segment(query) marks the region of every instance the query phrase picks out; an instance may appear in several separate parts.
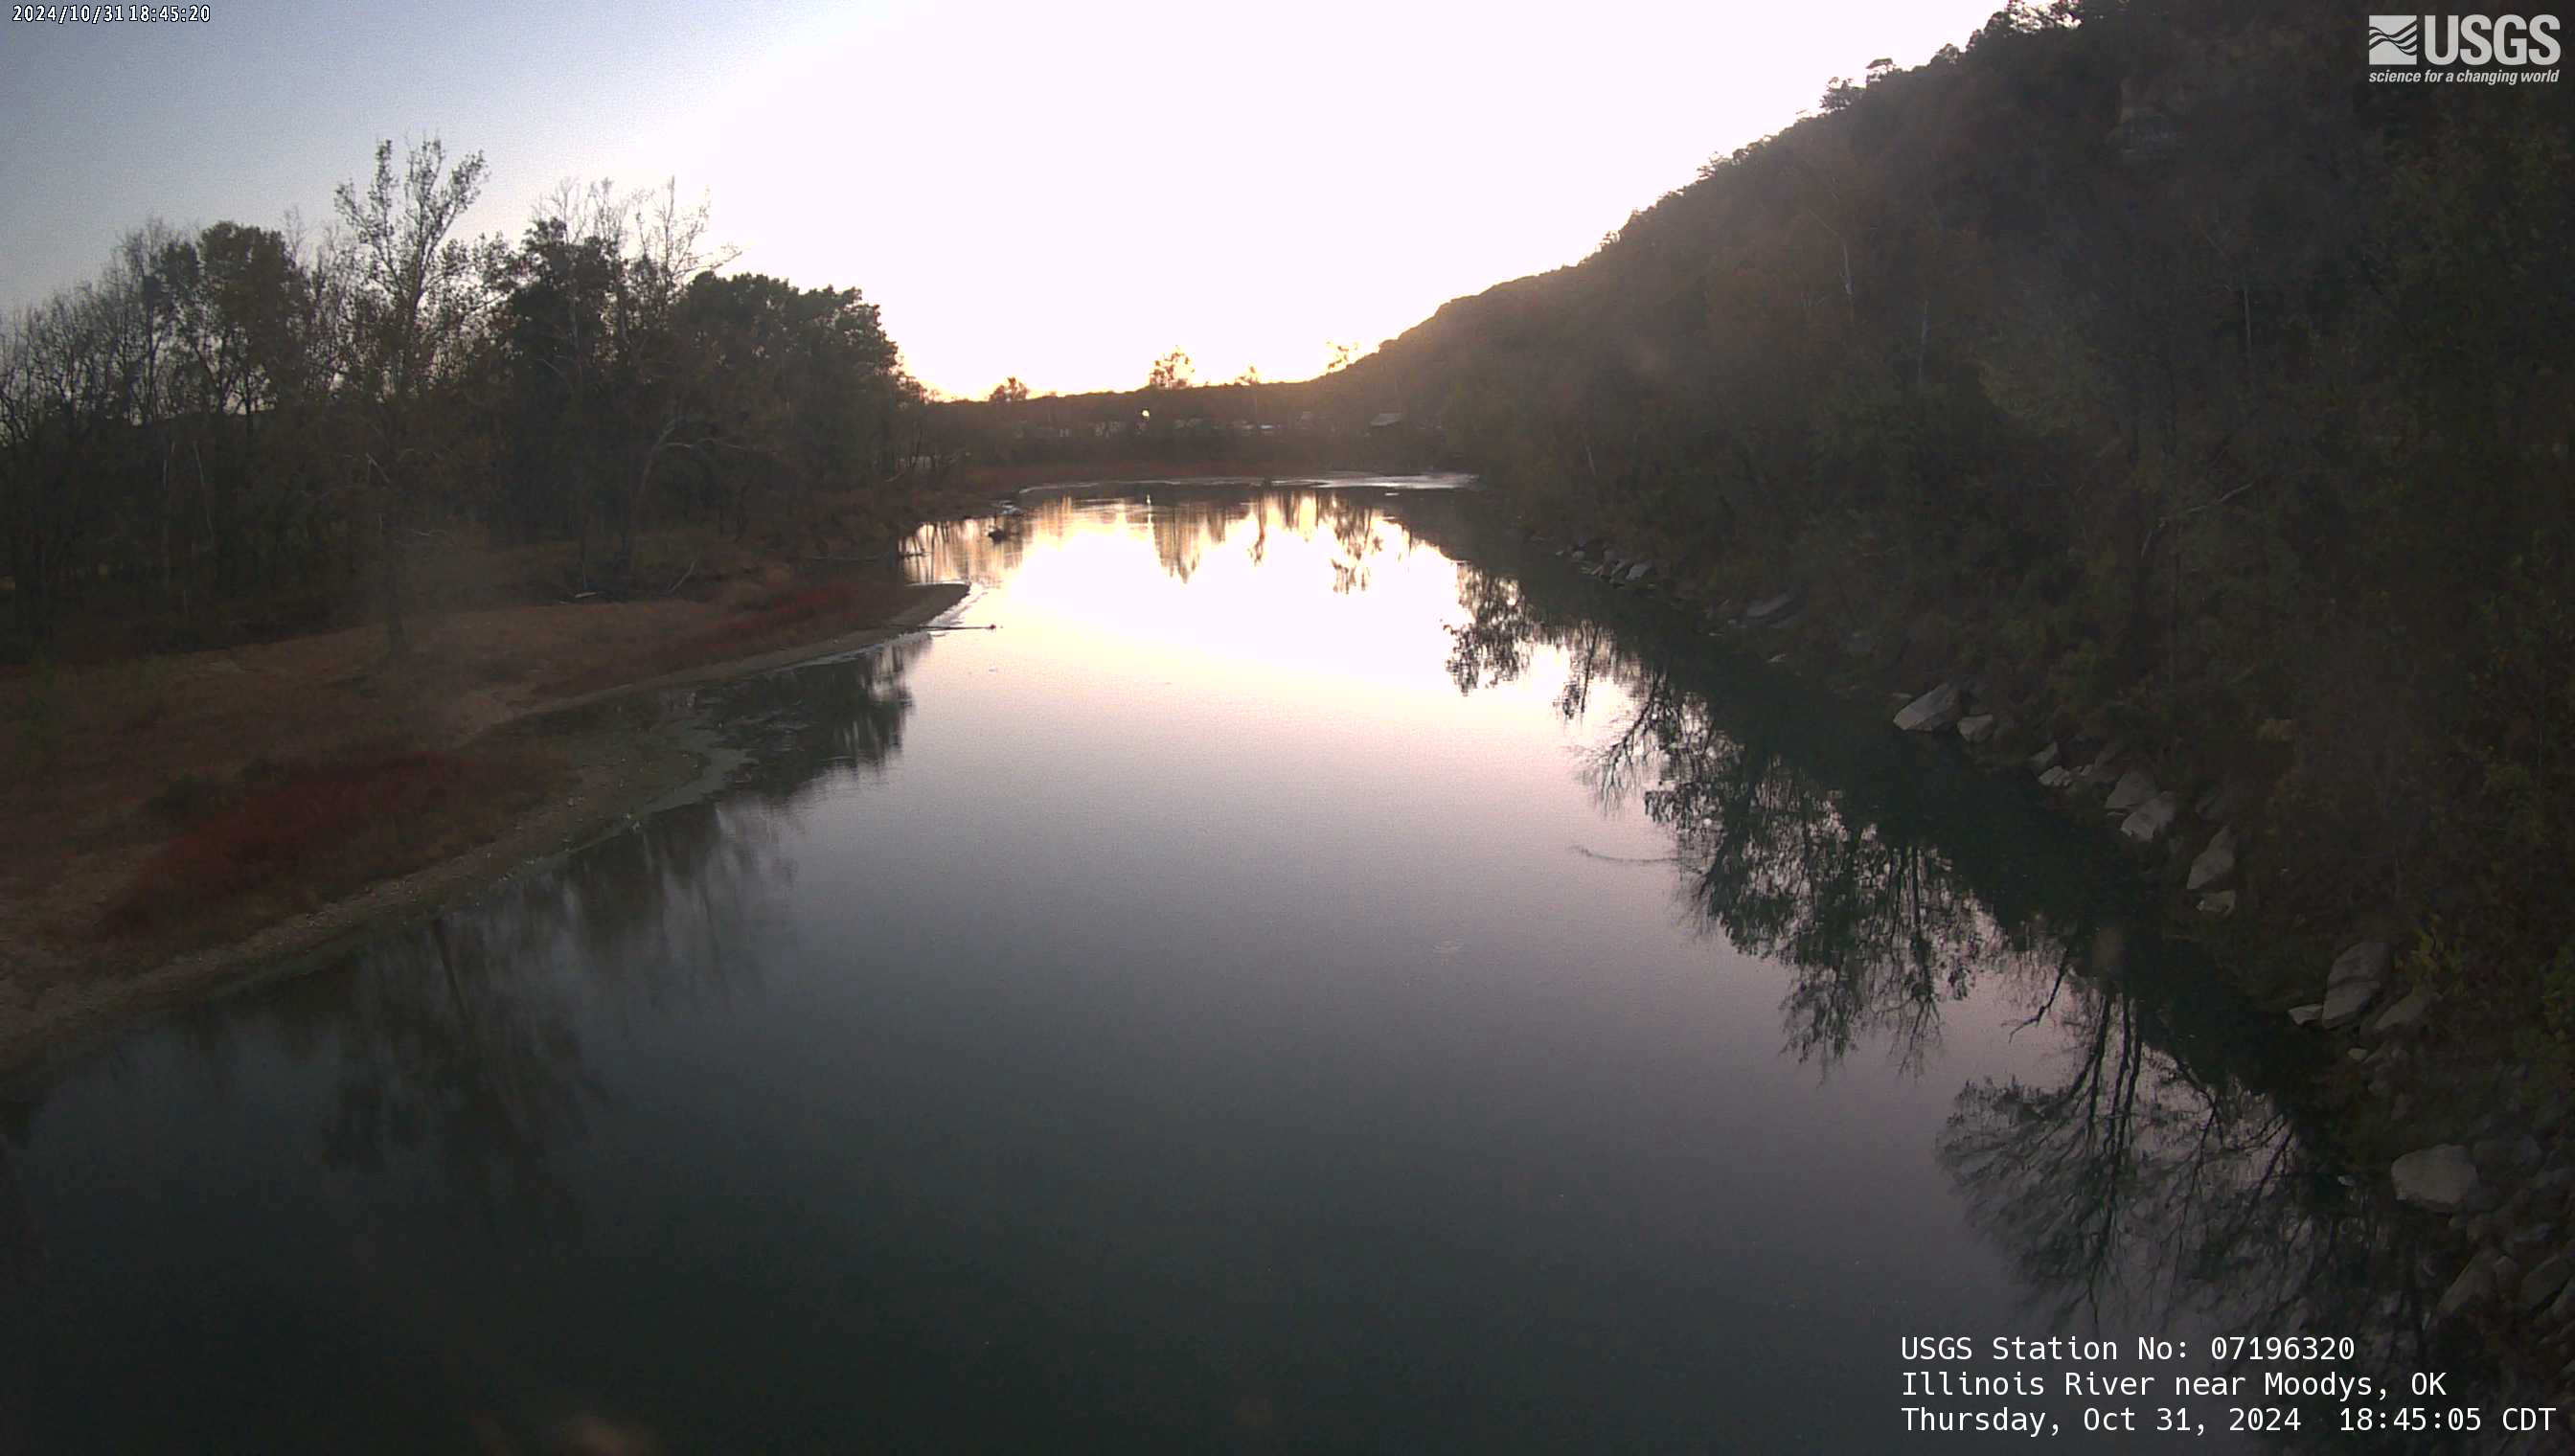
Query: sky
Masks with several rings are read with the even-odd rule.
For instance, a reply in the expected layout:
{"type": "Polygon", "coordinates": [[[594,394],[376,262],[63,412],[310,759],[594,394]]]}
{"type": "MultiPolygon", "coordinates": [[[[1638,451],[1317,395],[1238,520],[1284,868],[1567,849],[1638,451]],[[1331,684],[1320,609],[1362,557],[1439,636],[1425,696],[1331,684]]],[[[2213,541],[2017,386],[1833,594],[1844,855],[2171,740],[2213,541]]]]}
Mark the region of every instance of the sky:
{"type": "Polygon", "coordinates": [[[1202,380],[1309,377],[1337,340],[1370,350],[1457,296],[1580,259],[1634,210],[1692,179],[1700,162],[1788,125],[1836,75],[1858,76],[1875,57],[1910,66],[1973,32],[2000,0],[1545,5],[1119,3],[880,3],[781,7],[637,0],[615,6],[454,3],[412,9],[210,0],[205,24],[0,24],[0,295],[11,311],[98,273],[119,235],[153,216],[188,229],[222,220],[324,231],[335,183],[363,175],[379,137],[484,153],[489,179],[465,232],[518,234],[537,200],[567,178],[678,190],[711,203],[713,240],[740,250],[733,269],[866,292],[918,378],[951,395],[981,396],[1008,375],[1041,392],[1136,388],[1165,351],[1187,350],[1202,380]]]}

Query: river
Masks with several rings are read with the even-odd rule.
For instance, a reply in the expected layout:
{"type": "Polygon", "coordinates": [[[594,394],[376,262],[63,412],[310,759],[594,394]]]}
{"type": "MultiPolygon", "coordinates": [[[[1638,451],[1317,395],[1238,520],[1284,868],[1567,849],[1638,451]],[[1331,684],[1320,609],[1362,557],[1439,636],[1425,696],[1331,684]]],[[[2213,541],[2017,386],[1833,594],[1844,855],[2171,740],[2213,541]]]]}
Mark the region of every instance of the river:
{"type": "Polygon", "coordinates": [[[713,751],[714,780],[604,839],[349,957],[143,1028],[0,1101],[0,1451],[1875,1451],[1912,1449],[1904,1407],[2053,1421],[2044,1449],[2358,1449],[2314,1400],[2289,1439],[2229,1432],[2229,1409],[2286,1402],[2175,1396],[2171,1377],[2267,1368],[2210,1359],[2211,1335],[2353,1334],[2352,1372],[2442,1360],[2400,1246],[2311,1129],[2312,1048],[2157,930],[2131,866],[2102,839],[1858,707],[1798,687],[1664,607],[1607,589],[1512,541],[1474,492],[1374,481],[1328,489],[1135,488],[1039,494],[997,540],[986,521],[924,530],[913,574],[974,585],[942,631],[653,705],[713,751]],[[1907,1371],[2041,1383],[2045,1394],[1907,1395],[1907,1371]],[[1997,1337],[2110,1339],[2116,1354],[1995,1358],[1997,1337]],[[2066,1375],[2152,1377],[2144,1396],[2066,1395],[2066,1375]],[[2083,1422],[2125,1408],[2139,1436],[2086,1435],[2083,1422]],[[2205,1434],[2154,1435],[2174,1407],[2205,1434]]]}

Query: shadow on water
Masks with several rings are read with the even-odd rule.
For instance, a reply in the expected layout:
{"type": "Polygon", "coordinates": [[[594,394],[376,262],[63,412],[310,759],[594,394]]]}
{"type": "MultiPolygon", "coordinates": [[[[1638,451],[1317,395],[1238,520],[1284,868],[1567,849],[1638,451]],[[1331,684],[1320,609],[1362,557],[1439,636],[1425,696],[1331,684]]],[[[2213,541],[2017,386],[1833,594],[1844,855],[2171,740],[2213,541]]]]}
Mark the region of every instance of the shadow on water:
{"type": "MultiPolygon", "coordinates": [[[[1461,694],[1524,676],[1541,648],[1563,654],[1567,676],[1554,708],[1569,724],[1583,716],[1600,684],[1615,684],[1628,709],[1585,753],[1581,770],[1603,802],[1633,802],[1671,837],[1679,895],[1703,927],[1790,972],[1781,1007],[1783,1048],[1823,1069],[1872,1046],[1905,1071],[1920,1071],[1939,1042],[1944,1014],[1981,981],[1997,981],[2066,1047],[2053,1082],[1978,1079],[1960,1087],[1936,1150],[1979,1232],[2006,1253],[2035,1319],[2050,1331],[2118,1337],[2177,1332],[2354,1336],[2357,1370],[2402,1396],[2412,1371],[2443,1370],[2485,1386],[2493,1362],[2468,1330],[2439,1328],[2415,1241],[2421,1226],[2340,1161],[2319,1087],[2319,1044],[2242,997],[2194,945],[2163,935],[2148,898],[2109,841],[1971,768],[1958,756],[1707,641],[1681,613],[1610,590],[1529,548],[1460,502],[1417,501],[1403,507],[1404,524],[1459,562],[1459,612],[1448,669],[1461,694]]],[[[2300,1432],[2277,1438],[2283,1448],[2457,1450],[2456,1435],[2345,1432],[2335,1403],[2307,1400],[2300,1432]]],[[[2218,1360],[2214,1368],[2259,1376],[2274,1362],[2218,1360]]]]}
{"type": "MultiPolygon", "coordinates": [[[[2043,1077],[1972,1080],[1957,1090],[1934,1152],[1980,1234],[2005,1256],[2039,1333],[2354,1334],[2370,1374],[2473,1367],[2472,1354],[2436,1331],[2403,1220],[2334,1157],[2313,1044],[2233,994],[2187,943],[2162,934],[2125,863],[2104,842],[1939,749],[1710,644],[1671,611],[1602,588],[1499,534],[1471,498],[1337,490],[1156,487],[1151,494],[1034,497],[1016,526],[955,522],[916,538],[915,576],[999,583],[1101,512],[1149,537],[1162,572],[1186,583],[1222,551],[1260,563],[1283,536],[1326,544],[1331,591],[1363,594],[1390,558],[1432,547],[1457,563],[1447,676],[1467,696],[1560,668],[1554,712],[1590,739],[1574,771],[1602,803],[1635,805],[1671,845],[1639,872],[1669,873],[1688,917],[1733,948],[1781,967],[1780,1045],[1819,1076],[1873,1054],[1910,1079],[1931,1075],[1951,1014],[1982,986],[2059,1055],[2043,1077]]],[[[346,1368],[353,1383],[310,1412],[253,1404],[218,1352],[161,1350],[155,1366],[185,1372],[165,1418],[140,1408],[109,1413],[117,1438],[151,1449],[215,1427],[277,1431],[279,1448],[328,1448],[350,1408],[412,1423],[411,1449],[457,1449],[459,1410],[479,1437],[528,1450],[583,1405],[532,1372],[556,1315],[538,1271],[592,1239],[583,1198],[603,1197],[592,1129],[621,1110],[582,1033],[610,1019],[712,1018],[755,989],[798,859],[782,840],[820,791],[887,770],[916,709],[909,678],[932,642],[918,637],[852,657],[675,696],[735,765],[722,792],[668,809],[327,972],[201,1009],[110,1052],[98,1075],[162,1089],[184,1081],[272,1116],[238,1154],[325,1167],[345,1208],[309,1220],[347,1246],[309,1251],[336,1278],[373,1293],[362,1338],[409,1355],[359,1364],[314,1354],[315,1380],[346,1368]],[[498,1257],[530,1269],[522,1328],[500,1334],[442,1287],[461,1267],[498,1257]],[[257,1085],[270,1060],[327,1069],[322,1095],[299,1099],[257,1085]]],[[[44,1379],[94,1393],[109,1376],[33,1333],[84,1322],[42,1289],[43,1246],[14,1171],[43,1107],[0,1103],[0,1456],[73,1431],[96,1412],[29,1407],[44,1379]]],[[[986,1359],[1043,1385],[1044,1314],[975,1317],[979,1247],[958,1230],[921,1229],[923,1245],[964,1239],[939,1297],[888,1294],[877,1358],[921,1360],[926,1328],[960,1327],[986,1359]],[[990,1350],[991,1328],[1025,1320],[1016,1349],[990,1350]]],[[[773,1375],[830,1389],[833,1348],[786,1331],[773,1375]]],[[[2312,1402],[2303,1444],[2357,1449],[2312,1402]]],[[[262,1297],[304,1275],[266,1268],[241,1276],[262,1297]]],[[[98,1310],[99,1329],[151,1326],[156,1313],[98,1310]]]]}
{"type": "MultiPolygon", "coordinates": [[[[371,944],[344,963],[185,1012],[156,1035],[130,1039],[104,1052],[88,1075],[152,1086],[191,1080],[211,1101],[257,1105],[268,1069],[279,1062],[317,1071],[322,1095],[281,1103],[258,1137],[287,1163],[316,1167],[351,1206],[330,1219],[329,1243],[302,1250],[314,1268],[364,1300],[371,1344],[410,1351],[420,1382],[381,1386],[383,1361],[357,1361],[349,1385],[303,1411],[238,1404],[258,1381],[232,1378],[220,1349],[169,1352],[181,1386],[114,1413],[44,1404],[36,1380],[51,1366],[62,1389],[90,1388],[59,1367],[78,1352],[35,1347],[34,1328],[79,1326],[47,1293],[42,1242],[16,1186],[12,1152],[44,1118],[41,1099],[0,1103],[0,1456],[109,1440],[136,1449],[184,1449],[218,1412],[229,1429],[268,1431],[282,1448],[335,1441],[334,1412],[374,1411],[384,1449],[456,1450],[467,1437],[507,1445],[596,1420],[526,1373],[528,1351],[487,1329],[488,1313],[457,1297],[493,1260],[576,1259],[587,1234],[581,1179],[564,1168],[610,1093],[593,1070],[581,1030],[600,1018],[702,1014],[746,990],[758,962],[738,950],[793,880],[776,843],[804,795],[840,776],[878,772],[899,750],[912,700],[903,678],[930,645],[916,638],[865,654],[675,696],[668,707],[702,717],[741,762],[724,792],[668,808],[410,930],[371,944]]],[[[317,1353],[311,1378],[328,1383],[335,1360],[317,1353]]],[[[312,1319],[347,1318],[325,1302],[312,1319]]]]}

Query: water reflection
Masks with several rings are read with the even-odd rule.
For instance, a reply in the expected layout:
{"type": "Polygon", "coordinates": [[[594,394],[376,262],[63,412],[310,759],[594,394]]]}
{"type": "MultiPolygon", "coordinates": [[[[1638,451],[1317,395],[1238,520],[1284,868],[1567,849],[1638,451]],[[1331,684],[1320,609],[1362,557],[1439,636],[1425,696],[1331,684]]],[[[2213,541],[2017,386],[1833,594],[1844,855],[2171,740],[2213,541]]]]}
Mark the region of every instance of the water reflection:
{"type": "MultiPolygon", "coordinates": [[[[2495,1373],[2465,1331],[2436,1331],[2412,1222],[2356,1187],[2316,1128],[2332,1115],[2315,1102],[2314,1051],[2226,990],[2218,976],[2101,886],[2119,882],[2092,845],[2067,841],[2052,820],[1915,753],[1917,745],[1677,638],[1678,616],[1638,606],[1455,519],[1430,521],[1445,550],[1498,565],[1463,567],[1447,672],[1463,694],[1515,681],[1550,651],[1564,676],[1555,709],[1568,724],[1582,721],[1601,683],[1615,684],[1623,712],[1585,750],[1581,770],[1603,803],[1633,802],[1669,834],[1683,901],[1706,928],[1790,972],[1781,1007],[1784,1048],[1826,1067],[1871,1044],[1910,1073],[1927,1067],[1946,1013],[1981,983],[2002,983],[2023,1012],[2017,1031],[2045,1026],[2064,1049],[2060,1081],[1979,1078],[1961,1088],[1936,1150],[1981,1234],[2005,1252],[2040,1324],[2069,1333],[2347,1333],[2362,1339],[2362,1369],[2400,1392],[2411,1370],[2495,1373]]],[[[2305,1427],[2275,1443],[2288,1448],[2448,1450],[2452,1437],[2343,1431],[2333,1404],[2308,1401],[2305,1427]]]]}
{"type": "Polygon", "coordinates": [[[849,659],[807,666],[726,685],[707,694],[708,709],[728,746],[740,753],[741,767],[732,784],[776,804],[790,803],[820,783],[847,777],[862,779],[879,775],[901,753],[904,728],[916,705],[905,678],[934,645],[928,637],[896,640],[849,659]]]}
{"type": "MultiPolygon", "coordinates": [[[[1156,488],[1151,498],[1033,497],[1013,532],[971,522],[923,531],[910,571],[988,583],[994,635],[925,639],[673,699],[732,767],[715,796],[671,808],[325,973],[202,1010],[104,1057],[64,1100],[51,1207],[114,1212],[153,1200],[95,1196],[77,1159],[176,1085],[210,1103],[211,1172],[162,1147],[136,1164],[202,1194],[173,1219],[254,1204],[223,1163],[297,1195],[199,1249],[247,1259],[282,1218],[327,1248],[241,1282],[319,1329],[345,1318],[389,1353],[315,1425],[406,1400],[433,1420],[480,1409],[521,1448],[616,1371],[665,1432],[775,1407],[762,1449],[880,1418],[930,1444],[972,1413],[1015,1436],[1068,1412],[1206,1438],[1173,1444],[1360,1445],[1412,1423],[1435,1448],[1466,1430],[1573,1433],[1589,1399],[1618,1407],[1561,1449],[1674,1449],[1706,1438],[1710,1389],[1772,1422],[1745,1449],[1812,1438],[1817,1361],[1883,1376],[1867,1302],[1915,1279],[1906,1319],[2015,1283],[2035,1322],[2108,1333],[2408,1331],[2386,1364],[2427,1358],[2422,1280],[2382,1206],[2338,1181],[2303,1043],[2225,992],[2132,901],[2121,861],[1946,756],[1709,647],[1685,622],[1496,539],[1468,502],[1341,491],[1156,488]],[[1629,868],[1566,884],[1560,834],[1595,830],[1583,796],[1647,821],[1629,868]],[[1714,965],[1776,985],[1747,1006],[1707,993],[1714,965]],[[364,1293],[366,1313],[296,1286],[309,1262],[364,1293]],[[1699,939],[1654,921],[1661,876],[1699,939]],[[415,1358],[437,1374],[408,1396],[389,1374],[415,1358]],[[1546,805],[1479,818],[1485,799],[1546,805]]],[[[11,1181],[28,1130],[0,1107],[0,1453],[33,1240],[11,1181]]],[[[102,1235],[89,1281],[49,1308],[148,1285],[102,1235]]],[[[195,1369],[186,1323],[130,1310],[110,1330],[177,1328],[158,1369],[195,1369]]],[[[204,1398],[257,1372],[215,1367],[204,1398]]]]}
{"type": "Polygon", "coordinates": [[[1121,485],[1043,493],[1025,499],[1016,518],[986,517],[924,525],[906,549],[911,579],[999,584],[1016,573],[1032,550],[1054,547],[1080,533],[1120,534],[1141,527],[1165,575],[1183,585],[1193,580],[1206,562],[1240,544],[1246,562],[1257,568],[1267,560],[1274,535],[1329,544],[1326,566],[1335,596],[1367,590],[1372,562],[1384,555],[1400,556],[1411,539],[1381,509],[1380,493],[1369,489],[1254,488],[1240,482],[1159,484],[1142,490],[1121,485]]]}
{"type": "Polygon", "coordinates": [[[702,693],[698,704],[743,758],[728,793],[666,810],[358,956],[352,972],[305,976],[256,1001],[222,1004],[184,1020],[179,1030],[218,1080],[244,1035],[266,1033],[304,1058],[334,1061],[335,1098],[317,1137],[322,1164],[345,1175],[383,1175],[422,1160],[454,1200],[495,1221],[563,1241],[579,1236],[582,1207],[555,1171],[557,1149],[584,1134],[587,1111],[607,1093],[586,1061],[581,1025],[602,1004],[622,1016],[690,1011],[736,994],[759,965],[740,945],[794,887],[794,862],[779,846],[797,799],[839,776],[878,774],[898,752],[914,701],[903,680],[931,644],[912,638],[855,657],[753,678],[702,693]]]}
{"type": "Polygon", "coordinates": [[[2071,938],[2029,905],[2014,905],[2008,921],[1929,837],[1930,824],[1871,793],[1872,780],[1902,775],[1902,765],[1834,763],[1790,754],[1790,742],[1813,743],[1810,726],[1777,721],[1704,679],[1696,654],[1643,652],[1577,603],[1542,611],[1524,580],[1462,566],[1459,597],[1466,621],[1452,628],[1448,671],[1463,693],[1498,686],[1529,671],[1535,647],[1555,649],[1565,674],[1555,709],[1570,724],[1587,715],[1598,683],[1614,683],[1625,706],[1616,725],[1584,752],[1581,771],[1605,806],[1634,802],[1671,836],[1690,912],[1740,950],[1787,965],[1795,973],[1781,1005],[1788,1049],[1827,1068],[1867,1042],[1881,1042],[1899,1065],[1918,1070],[1938,1043],[1943,1005],[1963,999],[1980,975],[2029,975],[2070,955],[2071,938]],[[1837,780],[1833,765],[1861,770],[1837,780]]]}

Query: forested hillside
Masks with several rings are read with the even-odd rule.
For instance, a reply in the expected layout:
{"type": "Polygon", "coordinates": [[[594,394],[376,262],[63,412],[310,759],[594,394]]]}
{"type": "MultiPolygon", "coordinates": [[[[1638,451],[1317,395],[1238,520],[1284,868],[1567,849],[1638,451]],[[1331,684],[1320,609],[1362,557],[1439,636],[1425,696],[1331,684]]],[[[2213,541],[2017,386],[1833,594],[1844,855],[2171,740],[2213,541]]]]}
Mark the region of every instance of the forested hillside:
{"type": "Polygon", "coordinates": [[[2391,905],[2425,933],[2418,955],[2575,1030],[2575,894],[2558,868],[2575,855],[2575,85],[2400,87],[2366,81],[2363,15],[2319,0],[2074,0],[2007,8],[1960,50],[1830,87],[1815,115],[1727,156],[1632,218],[1580,264],[1458,301],[1342,375],[1345,389],[1438,422],[1451,451],[1515,495],[1534,521],[1659,558],[1708,600],[1799,590],[1822,620],[1902,646],[1897,675],[1959,676],[2030,733],[2145,744],[2169,781],[2243,781],[2267,803],[2253,894],[2324,919],[2391,905]]]}

